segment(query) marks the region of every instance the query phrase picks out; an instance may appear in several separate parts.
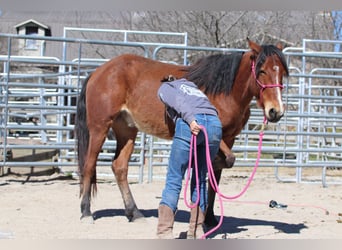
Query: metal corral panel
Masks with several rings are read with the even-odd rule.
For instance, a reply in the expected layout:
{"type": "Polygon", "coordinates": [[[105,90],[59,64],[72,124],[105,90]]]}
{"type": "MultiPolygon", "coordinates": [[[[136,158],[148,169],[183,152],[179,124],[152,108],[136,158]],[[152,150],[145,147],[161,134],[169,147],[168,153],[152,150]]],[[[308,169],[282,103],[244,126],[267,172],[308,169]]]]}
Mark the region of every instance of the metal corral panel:
{"type": "MultiPolygon", "coordinates": [[[[91,40],[83,40],[51,37],[45,41],[63,45],[63,54],[60,58],[44,57],[23,57],[12,54],[11,42],[8,48],[8,55],[0,56],[1,73],[0,78],[0,167],[56,167],[64,171],[77,172],[77,165],[75,153],[74,127],[76,107],[76,102],[82,81],[94,69],[109,59],[89,58],[82,50],[84,44],[91,44],[132,48],[140,51],[142,55],[158,59],[162,50],[183,50],[184,61],[175,63],[187,63],[189,53],[226,52],[239,50],[225,49],[155,44],[153,54],[149,54],[153,44],[112,42],[91,40]],[[66,60],[68,47],[78,50],[79,58],[66,60]]],[[[327,46],[341,41],[325,41],[303,40],[303,48],[287,48],[284,52],[288,60],[290,75],[286,80],[283,98],[286,104],[287,112],[278,124],[269,124],[265,130],[260,167],[271,167],[275,169],[275,175],[280,181],[309,182],[317,181],[317,177],[303,179],[303,172],[307,168],[321,168],[320,180],[325,185],[329,183],[342,183],[341,176],[329,180],[329,170],[342,168],[342,87],[342,72],[341,68],[342,54],[336,52],[308,50],[308,43],[321,43],[327,46]],[[280,173],[283,168],[293,168],[293,174],[284,176],[280,173]]],[[[165,174],[171,142],[163,140],[139,133],[136,143],[135,151],[129,164],[138,168],[132,175],[141,182],[146,174],[150,183],[155,178],[165,178],[165,174]]],[[[253,101],[251,107],[251,117],[241,133],[236,139],[233,150],[237,157],[235,166],[253,167],[255,163],[260,130],[263,120],[262,112],[253,101]]],[[[110,166],[116,143],[114,138],[105,142],[98,160],[98,166],[110,166]]],[[[0,35],[13,42],[18,39],[25,39],[25,36],[0,35]]],[[[173,57],[168,61],[174,61],[173,57]]]]}

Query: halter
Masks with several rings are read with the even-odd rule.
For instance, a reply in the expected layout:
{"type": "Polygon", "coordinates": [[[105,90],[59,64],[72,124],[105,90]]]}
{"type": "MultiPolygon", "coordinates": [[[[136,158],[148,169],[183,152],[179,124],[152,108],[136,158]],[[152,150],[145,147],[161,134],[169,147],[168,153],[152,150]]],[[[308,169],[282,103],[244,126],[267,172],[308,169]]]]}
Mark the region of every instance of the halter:
{"type": "MultiPolygon", "coordinates": [[[[260,99],[262,99],[262,95],[263,91],[267,88],[271,88],[280,87],[278,88],[283,89],[283,85],[277,83],[275,84],[268,84],[266,85],[260,82],[257,78],[256,73],[256,69],[255,62],[253,59],[252,63],[252,67],[251,65],[253,75],[257,85],[260,87],[260,95],[259,93],[260,99]]],[[[277,81],[278,83],[278,80],[277,81]]]]}

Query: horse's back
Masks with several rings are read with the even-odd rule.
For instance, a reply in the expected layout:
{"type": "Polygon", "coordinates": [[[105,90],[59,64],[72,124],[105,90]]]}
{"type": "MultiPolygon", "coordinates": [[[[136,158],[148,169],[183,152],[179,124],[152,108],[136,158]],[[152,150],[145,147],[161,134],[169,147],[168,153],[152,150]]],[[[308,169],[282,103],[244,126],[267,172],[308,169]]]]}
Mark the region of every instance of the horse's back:
{"type": "Polygon", "coordinates": [[[151,79],[155,83],[157,79],[158,85],[161,79],[167,75],[172,74],[176,77],[180,77],[184,75],[186,66],[166,63],[134,54],[123,54],[113,58],[95,70],[93,78],[103,76],[101,75],[115,74],[116,78],[118,76],[122,77],[126,76],[133,80],[137,80],[133,77],[135,77],[139,80],[151,79]]]}
{"type": "Polygon", "coordinates": [[[165,63],[140,56],[132,54],[123,54],[112,59],[101,66],[93,73],[88,84],[88,88],[90,92],[88,96],[92,99],[98,110],[108,113],[108,116],[115,117],[122,113],[130,123],[134,122],[134,124],[139,130],[158,137],[170,139],[173,133],[166,124],[164,118],[165,107],[157,96],[157,92],[163,78],[168,75],[173,75],[180,78],[184,73],[184,66],[165,63]],[[99,104],[103,100],[102,106],[99,104]]]}

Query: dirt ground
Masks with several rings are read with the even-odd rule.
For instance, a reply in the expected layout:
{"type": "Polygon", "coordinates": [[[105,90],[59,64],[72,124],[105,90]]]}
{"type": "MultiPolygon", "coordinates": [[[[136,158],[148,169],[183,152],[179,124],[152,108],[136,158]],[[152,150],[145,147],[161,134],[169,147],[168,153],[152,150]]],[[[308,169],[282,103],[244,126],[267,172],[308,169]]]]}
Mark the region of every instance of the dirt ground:
{"type": "MultiPolygon", "coordinates": [[[[157,209],[164,182],[161,178],[149,183],[138,184],[135,178],[130,179],[130,186],[138,207],[146,217],[129,223],[125,216],[121,196],[113,176],[107,176],[99,177],[98,194],[92,201],[92,209],[95,219],[95,224],[84,223],[80,221],[80,215],[79,182],[77,177],[68,175],[47,172],[43,174],[37,174],[27,179],[27,174],[6,174],[0,178],[0,238],[5,239],[155,239],[157,220],[157,209]]],[[[214,239],[342,239],[342,184],[329,184],[323,188],[318,176],[315,182],[306,182],[300,183],[279,181],[275,176],[273,169],[263,169],[259,168],[249,189],[242,197],[236,200],[223,202],[224,215],[222,226],[208,237],[214,239]],[[270,208],[269,204],[272,199],[286,208],[270,208]]],[[[224,170],[220,188],[224,195],[234,195],[241,191],[248,179],[251,169],[232,168],[224,170]]],[[[174,225],[174,238],[182,238],[187,230],[189,215],[188,209],[181,197],[174,225]]],[[[342,181],[342,175],[341,170],[332,170],[334,180],[342,181]]],[[[216,201],[215,212],[219,219],[220,212],[219,202],[216,201]]]]}

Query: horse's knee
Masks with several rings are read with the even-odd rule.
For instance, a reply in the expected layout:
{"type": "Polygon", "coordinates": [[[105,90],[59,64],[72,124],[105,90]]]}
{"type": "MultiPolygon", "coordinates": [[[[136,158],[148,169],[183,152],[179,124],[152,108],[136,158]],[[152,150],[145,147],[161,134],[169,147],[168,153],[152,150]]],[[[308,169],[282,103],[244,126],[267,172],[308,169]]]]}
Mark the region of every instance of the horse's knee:
{"type": "Polygon", "coordinates": [[[214,170],[219,170],[225,168],[232,168],[235,162],[235,155],[232,153],[230,153],[226,155],[220,155],[215,157],[213,164],[214,168],[214,170]]]}
{"type": "Polygon", "coordinates": [[[235,156],[233,153],[230,153],[226,155],[225,162],[225,168],[232,168],[235,162],[236,157],[235,156]]]}

